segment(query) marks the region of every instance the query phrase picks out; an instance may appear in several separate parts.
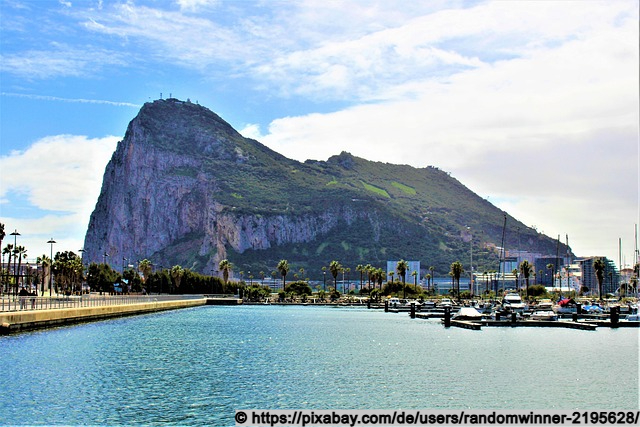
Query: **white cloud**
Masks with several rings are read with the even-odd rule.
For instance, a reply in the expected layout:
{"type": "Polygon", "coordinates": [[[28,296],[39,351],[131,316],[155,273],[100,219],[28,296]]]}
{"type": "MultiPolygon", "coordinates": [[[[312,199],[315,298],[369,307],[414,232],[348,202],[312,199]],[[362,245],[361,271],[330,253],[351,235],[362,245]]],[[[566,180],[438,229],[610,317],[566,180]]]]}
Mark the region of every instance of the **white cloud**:
{"type": "Polygon", "coordinates": [[[205,7],[218,4],[220,2],[217,0],[177,0],[177,4],[178,4],[181,10],[194,12],[203,7],[205,7]]]}
{"type": "Polygon", "coordinates": [[[263,139],[264,137],[261,133],[261,132],[260,128],[258,124],[247,124],[243,129],[239,131],[240,134],[246,138],[254,139],[259,141],[263,139]]]}
{"type": "MultiPolygon", "coordinates": [[[[297,159],[324,159],[343,150],[368,159],[421,166],[434,165],[451,171],[475,192],[511,202],[500,205],[516,217],[545,229],[552,235],[557,232],[575,235],[576,251],[581,255],[604,254],[617,260],[617,238],[631,233],[634,222],[638,221],[637,177],[638,169],[638,45],[637,10],[629,12],[629,3],[615,3],[611,11],[606,3],[562,3],[563,10],[545,6],[549,2],[527,2],[534,8],[532,16],[523,12],[520,2],[499,2],[480,7],[486,9],[518,9],[525,21],[513,20],[506,11],[502,14],[491,12],[487,23],[460,27],[470,36],[477,30],[479,40],[491,28],[505,36],[522,24],[521,39],[504,47],[512,55],[492,62],[486,60],[448,74],[423,79],[404,76],[399,84],[387,83],[378,87],[385,91],[378,102],[353,106],[333,113],[281,118],[273,121],[262,141],[275,150],[297,159]],[[558,20],[576,7],[577,19],[558,20]]],[[[307,58],[300,52],[285,73],[293,80],[307,58]]],[[[483,22],[477,15],[478,10],[467,9],[460,11],[446,11],[441,14],[457,14],[483,22]]],[[[320,64],[330,56],[314,51],[308,64],[320,64]]],[[[343,76],[332,85],[340,89],[348,77],[343,76]]],[[[336,55],[351,64],[346,69],[353,71],[355,60],[336,55]]],[[[441,32],[454,22],[444,21],[441,32]]],[[[441,40],[449,37],[444,33],[435,37],[441,40]]]]}
{"type": "Polygon", "coordinates": [[[73,48],[63,45],[53,44],[50,49],[36,49],[14,53],[7,53],[0,55],[0,70],[4,73],[27,76],[31,78],[46,79],[58,77],[76,77],[87,76],[106,66],[121,66],[125,64],[125,60],[116,52],[109,50],[92,47],[86,48],[73,48]]]}
{"type": "Polygon", "coordinates": [[[8,229],[17,229],[21,233],[20,240],[29,250],[29,257],[36,256],[47,250],[46,241],[52,236],[61,244],[73,246],[61,250],[78,250],[81,246],[81,238],[84,234],[99,194],[105,167],[115,148],[118,138],[110,137],[91,139],[84,136],[70,135],[59,135],[42,138],[25,150],[13,152],[8,155],[0,157],[0,168],[2,175],[0,186],[0,199],[5,213],[11,203],[21,203],[13,196],[18,195],[23,196],[30,205],[21,207],[32,212],[28,217],[2,215],[1,220],[8,229]]]}

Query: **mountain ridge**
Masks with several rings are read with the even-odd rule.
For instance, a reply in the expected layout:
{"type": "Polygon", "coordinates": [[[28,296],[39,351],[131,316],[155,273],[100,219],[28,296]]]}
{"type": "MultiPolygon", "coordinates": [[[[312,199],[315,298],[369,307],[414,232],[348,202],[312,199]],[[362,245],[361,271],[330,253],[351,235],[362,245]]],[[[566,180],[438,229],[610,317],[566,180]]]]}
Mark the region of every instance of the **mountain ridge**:
{"type": "Polygon", "coordinates": [[[90,262],[108,262],[116,266],[147,258],[157,266],[169,267],[176,264],[207,274],[214,272],[220,259],[229,259],[240,270],[271,273],[281,258],[306,271],[311,278],[321,277],[321,267],[336,259],[354,271],[357,264],[381,264],[388,260],[407,259],[421,260],[424,268],[434,264],[440,274],[447,274],[450,262],[467,259],[472,247],[477,268],[497,270],[497,252],[494,248],[500,245],[505,214],[507,218],[506,248],[555,254],[557,242],[524,225],[473,192],[447,173],[433,166],[422,168],[371,161],[343,152],[324,161],[312,160],[301,162],[287,158],[255,140],[243,137],[217,114],[200,105],[171,98],[146,103],[131,122],[105,170],[102,188],[85,237],[85,258],[90,262]]]}

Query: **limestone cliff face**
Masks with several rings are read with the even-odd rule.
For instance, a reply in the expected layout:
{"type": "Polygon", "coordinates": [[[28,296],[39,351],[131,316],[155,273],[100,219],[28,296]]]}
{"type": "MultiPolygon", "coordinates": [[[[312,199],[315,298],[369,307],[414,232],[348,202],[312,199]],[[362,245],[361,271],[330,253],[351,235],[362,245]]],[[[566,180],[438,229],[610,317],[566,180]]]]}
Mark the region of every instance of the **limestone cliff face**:
{"type": "Polygon", "coordinates": [[[246,163],[252,154],[233,142],[245,140],[213,113],[203,107],[175,100],[164,100],[145,105],[136,118],[131,121],[124,139],[120,141],[105,171],[101,193],[91,218],[85,240],[85,258],[90,262],[106,261],[115,267],[148,258],[165,268],[182,259],[199,259],[183,266],[203,271],[211,271],[221,259],[227,258],[229,249],[241,254],[247,250],[264,250],[283,244],[310,242],[327,233],[341,223],[350,224],[356,219],[367,220],[375,230],[379,228],[375,213],[358,211],[342,206],[334,206],[320,212],[297,214],[278,213],[268,214],[237,213],[235,207],[227,205],[228,191],[220,188],[219,176],[224,178],[235,165],[246,163]],[[196,256],[177,257],[173,251],[195,251],[196,256]],[[218,162],[216,167],[211,167],[211,161],[218,162]]]}
{"type": "MultiPolygon", "coordinates": [[[[322,267],[335,259],[354,270],[357,264],[384,265],[387,260],[414,259],[435,267],[443,275],[452,261],[468,258],[470,243],[474,250],[474,260],[485,269],[497,269],[497,251],[490,249],[500,244],[505,213],[478,196],[446,173],[434,167],[419,169],[406,166],[372,162],[343,153],[324,161],[297,162],[286,158],[256,141],[243,137],[213,112],[199,105],[174,99],[147,102],[131,122],[105,170],[102,190],[91,218],[85,239],[85,260],[89,262],[107,262],[117,269],[147,258],[158,268],[179,265],[209,275],[223,258],[229,259],[240,270],[263,271],[268,275],[282,258],[319,276],[322,267]],[[468,227],[478,231],[471,241],[468,227]]],[[[505,245],[550,254],[557,252],[556,242],[509,217],[505,245]]]]}

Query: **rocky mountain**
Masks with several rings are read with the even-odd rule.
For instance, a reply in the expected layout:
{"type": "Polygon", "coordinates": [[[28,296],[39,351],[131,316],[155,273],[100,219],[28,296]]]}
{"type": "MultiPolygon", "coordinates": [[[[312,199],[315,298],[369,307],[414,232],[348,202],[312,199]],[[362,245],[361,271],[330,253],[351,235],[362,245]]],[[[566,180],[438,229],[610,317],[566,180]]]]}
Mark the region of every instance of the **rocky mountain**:
{"type": "Polygon", "coordinates": [[[216,114],[201,105],[167,98],[145,104],[130,124],[106,168],[101,191],[85,237],[84,258],[90,262],[109,262],[115,269],[148,257],[157,268],[178,265],[206,274],[214,273],[220,259],[229,259],[235,266],[235,272],[270,275],[280,259],[287,259],[295,273],[304,268],[304,278],[321,279],[321,269],[335,259],[353,271],[358,264],[385,265],[387,260],[420,260],[423,267],[434,266],[437,273],[446,274],[452,261],[460,260],[466,265],[473,248],[474,265],[483,270],[497,270],[505,214],[507,218],[505,247],[556,255],[556,241],[526,226],[475,194],[447,173],[434,167],[421,168],[368,161],[343,152],[324,161],[307,161],[303,163],[286,158],[254,140],[243,137],[216,114]]]}

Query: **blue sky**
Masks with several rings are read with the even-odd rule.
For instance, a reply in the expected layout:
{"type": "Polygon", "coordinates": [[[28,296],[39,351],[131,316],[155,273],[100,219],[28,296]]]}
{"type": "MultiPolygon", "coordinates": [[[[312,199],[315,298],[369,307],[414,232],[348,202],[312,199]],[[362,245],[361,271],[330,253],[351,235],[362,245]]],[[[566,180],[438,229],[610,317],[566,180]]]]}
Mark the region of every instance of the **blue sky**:
{"type": "Polygon", "coordinates": [[[622,238],[622,254],[627,264],[633,263],[634,227],[638,222],[638,92],[638,1],[503,1],[491,2],[431,1],[405,2],[373,1],[240,1],[209,0],[145,1],[36,1],[0,0],[0,218],[8,233],[17,229],[30,258],[50,252],[46,240],[55,237],[55,250],[80,250],[89,218],[99,194],[104,168],[130,121],[144,102],[169,96],[196,101],[216,112],[246,136],[255,138],[289,158],[323,160],[344,150],[366,159],[423,167],[431,165],[444,169],[479,194],[524,222],[553,237],[569,235],[569,243],[579,256],[604,255],[618,262],[618,241],[622,238]]]}

